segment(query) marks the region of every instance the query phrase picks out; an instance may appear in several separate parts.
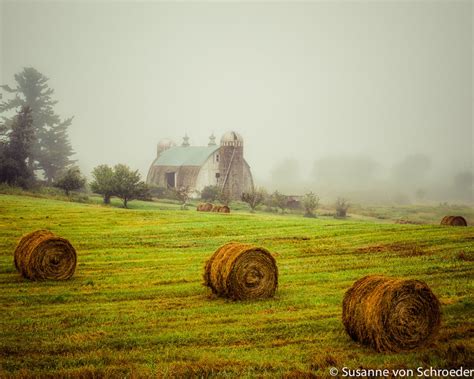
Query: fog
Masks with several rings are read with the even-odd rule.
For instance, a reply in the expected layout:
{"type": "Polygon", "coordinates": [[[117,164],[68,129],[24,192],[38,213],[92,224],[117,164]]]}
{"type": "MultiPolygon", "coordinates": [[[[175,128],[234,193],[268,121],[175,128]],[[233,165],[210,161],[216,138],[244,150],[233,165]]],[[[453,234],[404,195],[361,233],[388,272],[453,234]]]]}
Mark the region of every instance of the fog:
{"type": "Polygon", "coordinates": [[[226,130],[237,130],[244,138],[246,159],[250,165],[257,184],[295,194],[310,190],[330,198],[340,194],[360,201],[454,201],[473,202],[473,57],[473,2],[467,1],[339,2],[270,3],[152,2],[2,1],[1,6],[0,83],[14,85],[13,75],[25,67],[33,66],[48,77],[58,103],[55,108],[62,117],[75,116],[69,132],[78,165],[87,174],[98,164],[125,163],[145,175],[156,153],[156,142],[165,137],[180,143],[186,132],[192,145],[206,145],[211,132],[219,138],[226,130]]]}

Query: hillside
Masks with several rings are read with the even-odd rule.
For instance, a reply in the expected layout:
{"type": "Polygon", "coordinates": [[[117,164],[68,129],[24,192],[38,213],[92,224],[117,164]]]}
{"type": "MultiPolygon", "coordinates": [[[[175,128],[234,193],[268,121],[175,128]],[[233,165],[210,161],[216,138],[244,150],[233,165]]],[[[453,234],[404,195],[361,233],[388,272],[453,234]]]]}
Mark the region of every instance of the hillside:
{"type": "Polygon", "coordinates": [[[233,213],[229,215],[156,208],[130,210],[23,196],[0,195],[0,377],[46,375],[69,376],[233,376],[237,377],[327,375],[330,367],[402,368],[471,366],[474,347],[473,313],[474,227],[457,228],[434,225],[402,225],[359,218],[340,220],[325,217],[314,219],[266,214],[233,213]],[[442,302],[443,322],[438,343],[420,351],[397,354],[380,354],[354,343],[346,334],[341,322],[341,304],[344,293],[357,278],[373,273],[420,279],[427,283],[442,302]],[[203,263],[218,247],[228,241],[248,242],[266,247],[275,255],[279,270],[279,287],[274,300],[234,302],[212,297],[202,283],[203,263]],[[13,266],[13,251],[17,241],[23,234],[39,228],[46,228],[70,240],[78,252],[78,265],[73,279],[65,282],[30,282],[21,278],[13,266]]]}

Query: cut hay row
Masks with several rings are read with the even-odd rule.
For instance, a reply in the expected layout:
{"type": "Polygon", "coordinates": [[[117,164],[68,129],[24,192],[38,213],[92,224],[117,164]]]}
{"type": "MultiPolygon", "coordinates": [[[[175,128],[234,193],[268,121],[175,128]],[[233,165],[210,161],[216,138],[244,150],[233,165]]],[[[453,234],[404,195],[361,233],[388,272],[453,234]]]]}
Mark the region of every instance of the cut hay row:
{"type": "Polygon", "coordinates": [[[278,271],[275,259],[266,249],[247,244],[235,243],[228,243],[219,248],[206,263],[204,273],[204,282],[212,291],[216,295],[236,300],[257,299],[273,297],[277,287],[278,281],[278,271]]]}
{"type": "Polygon", "coordinates": [[[74,273],[77,261],[76,252],[74,248],[68,240],[57,236],[47,230],[38,230],[22,237],[15,249],[14,254],[14,263],[16,268],[24,278],[32,280],[42,280],[46,279],[61,280],[69,279],[74,273]]]}
{"type": "Polygon", "coordinates": [[[465,218],[461,216],[445,216],[441,221],[441,225],[456,226],[467,226],[467,222],[465,218]]]}
{"type": "MultiPolygon", "coordinates": [[[[345,294],[342,306],[342,321],[349,336],[355,341],[371,347],[380,352],[396,352],[412,350],[429,344],[436,337],[440,324],[441,314],[439,301],[426,284],[417,280],[405,280],[373,275],[357,280],[345,294]]],[[[204,269],[204,284],[218,296],[234,300],[264,299],[273,297],[278,285],[278,270],[275,259],[269,251],[264,248],[242,243],[227,243],[216,250],[206,263],[204,269]]],[[[76,265],[76,251],[67,239],[61,238],[46,230],[38,230],[22,237],[14,252],[14,260],[15,266],[22,276],[31,280],[53,279],[58,280],[69,279],[74,273],[76,265]]]]}
{"type": "Polygon", "coordinates": [[[397,352],[415,349],[428,344],[437,334],[440,324],[440,303],[427,285],[423,281],[397,279],[374,275],[365,277],[355,282],[344,296],[342,317],[345,328],[350,337],[354,340],[371,347],[380,352],[397,352]]]}

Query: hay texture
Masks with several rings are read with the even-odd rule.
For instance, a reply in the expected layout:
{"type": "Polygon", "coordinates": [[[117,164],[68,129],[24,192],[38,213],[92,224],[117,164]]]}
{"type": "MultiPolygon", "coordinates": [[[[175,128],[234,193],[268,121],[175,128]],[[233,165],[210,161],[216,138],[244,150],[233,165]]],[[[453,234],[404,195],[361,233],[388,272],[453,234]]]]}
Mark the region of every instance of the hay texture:
{"type": "Polygon", "coordinates": [[[14,260],[15,266],[22,276],[31,280],[42,280],[46,279],[59,280],[65,280],[70,278],[74,273],[77,261],[76,251],[69,241],[55,235],[49,231],[45,230],[38,230],[22,237],[17,246],[14,253],[14,260]]]}
{"type": "Polygon", "coordinates": [[[208,212],[210,212],[212,210],[213,206],[211,203],[202,203],[197,206],[197,211],[208,212]]]}
{"type": "Polygon", "coordinates": [[[277,287],[278,281],[278,271],[275,259],[266,249],[247,244],[235,243],[228,243],[219,248],[206,263],[204,275],[204,284],[210,288],[214,294],[231,299],[236,300],[259,299],[273,297],[277,287]]]}
{"type": "Polygon", "coordinates": [[[230,208],[228,206],[224,205],[225,206],[220,206],[218,210],[219,213],[230,213],[230,208]]]}
{"type": "Polygon", "coordinates": [[[441,225],[456,226],[467,226],[467,222],[465,218],[461,216],[446,216],[442,218],[441,225]]]}
{"type": "Polygon", "coordinates": [[[440,304],[437,298],[425,283],[417,280],[405,280],[373,275],[365,277],[357,281],[353,285],[344,295],[342,319],[346,330],[352,339],[375,349],[380,352],[397,352],[411,350],[430,343],[436,335],[440,325],[440,304]]]}

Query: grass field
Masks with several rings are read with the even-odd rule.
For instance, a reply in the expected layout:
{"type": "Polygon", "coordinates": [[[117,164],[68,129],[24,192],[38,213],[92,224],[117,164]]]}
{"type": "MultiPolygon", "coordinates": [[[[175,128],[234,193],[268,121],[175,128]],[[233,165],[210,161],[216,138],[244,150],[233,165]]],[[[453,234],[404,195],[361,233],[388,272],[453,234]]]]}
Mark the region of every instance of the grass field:
{"type": "Polygon", "coordinates": [[[473,276],[474,272],[474,228],[443,227],[436,225],[397,225],[384,219],[357,217],[346,220],[327,218],[308,219],[291,215],[234,213],[229,215],[177,210],[166,204],[154,207],[135,202],[137,209],[124,209],[13,195],[0,195],[0,377],[64,376],[91,377],[304,377],[326,377],[330,367],[368,368],[473,367],[474,333],[473,276]],[[341,322],[341,304],[344,293],[357,278],[374,273],[425,280],[442,303],[443,321],[438,342],[416,353],[380,354],[354,343],[346,334],[341,322]],[[279,287],[274,300],[234,302],[212,297],[202,283],[203,263],[218,247],[228,241],[250,242],[268,248],[276,257],[279,269],[279,287]],[[13,266],[13,249],[21,235],[39,228],[46,228],[70,240],[78,252],[78,265],[73,279],[63,282],[30,282],[21,278],[13,266]]]}

